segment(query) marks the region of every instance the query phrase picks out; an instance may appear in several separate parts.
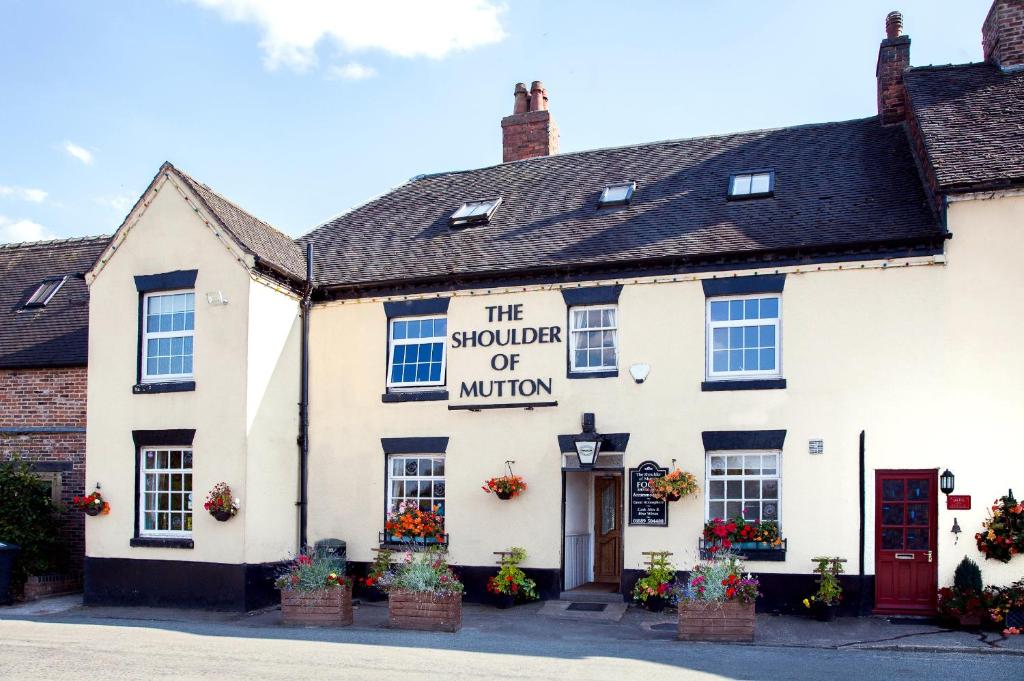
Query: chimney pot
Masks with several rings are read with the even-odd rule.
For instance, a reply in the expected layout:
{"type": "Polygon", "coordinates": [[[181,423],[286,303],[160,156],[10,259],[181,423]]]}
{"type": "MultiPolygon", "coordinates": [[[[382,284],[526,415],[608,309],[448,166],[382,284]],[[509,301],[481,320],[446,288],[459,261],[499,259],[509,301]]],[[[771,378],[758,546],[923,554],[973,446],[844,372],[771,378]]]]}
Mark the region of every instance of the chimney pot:
{"type": "Polygon", "coordinates": [[[528,102],[529,96],[526,87],[524,83],[517,83],[515,87],[514,96],[515,98],[513,114],[518,114],[525,113],[528,109],[528,102]]]}
{"type": "Polygon", "coordinates": [[[886,38],[881,41],[876,65],[877,99],[878,114],[883,125],[901,123],[906,117],[906,101],[907,97],[903,79],[904,71],[910,67],[910,37],[902,35],[903,18],[901,13],[894,11],[886,15],[886,38]]]}
{"type": "Polygon", "coordinates": [[[532,81],[529,93],[524,83],[517,83],[514,92],[515,102],[512,114],[503,118],[501,122],[503,137],[503,161],[508,162],[555,154],[558,148],[558,129],[548,109],[548,95],[546,89],[541,81],[532,81]]]}
{"type": "Polygon", "coordinates": [[[892,39],[899,37],[902,33],[903,25],[903,17],[901,12],[897,11],[892,11],[887,14],[885,21],[885,27],[887,38],[892,39]]]}
{"type": "Polygon", "coordinates": [[[529,111],[546,111],[548,107],[547,102],[548,99],[546,89],[541,81],[532,81],[529,103],[529,111]]]}

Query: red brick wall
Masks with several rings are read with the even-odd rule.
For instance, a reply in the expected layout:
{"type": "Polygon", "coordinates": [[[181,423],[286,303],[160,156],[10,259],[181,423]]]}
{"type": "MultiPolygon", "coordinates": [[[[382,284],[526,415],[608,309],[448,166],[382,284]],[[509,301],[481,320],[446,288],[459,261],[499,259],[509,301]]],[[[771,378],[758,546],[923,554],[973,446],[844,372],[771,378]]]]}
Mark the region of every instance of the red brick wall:
{"type": "Polygon", "coordinates": [[[540,81],[534,81],[529,94],[523,83],[516,84],[514,113],[502,119],[501,123],[503,134],[503,163],[556,154],[558,150],[558,129],[548,109],[548,98],[546,89],[540,81]]]}
{"type": "Polygon", "coordinates": [[[0,461],[17,457],[40,465],[41,470],[59,469],[61,479],[61,501],[64,509],[61,515],[60,537],[67,547],[72,569],[80,569],[84,552],[84,520],[81,512],[69,510],[72,496],[83,494],[85,477],[86,367],[43,369],[0,369],[0,461]]]}
{"type": "Polygon", "coordinates": [[[994,0],[982,28],[982,38],[983,52],[985,60],[997,64],[1004,68],[1024,65],[1024,0],[994,0]]]}
{"type": "Polygon", "coordinates": [[[910,39],[907,35],[883,40],[880,47],[876,69],[878,113],[882,123],[887,125],[902,122],[906,116],[906,91],[902,74],[910,66],[910,39]]]}

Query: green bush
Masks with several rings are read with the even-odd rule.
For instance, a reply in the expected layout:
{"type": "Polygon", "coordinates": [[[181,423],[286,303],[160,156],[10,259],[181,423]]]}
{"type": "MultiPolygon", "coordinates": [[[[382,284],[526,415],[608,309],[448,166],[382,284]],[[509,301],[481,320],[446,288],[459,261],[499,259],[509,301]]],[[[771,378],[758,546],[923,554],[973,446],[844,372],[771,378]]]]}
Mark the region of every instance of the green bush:
{"type": "Polygon", "coordinates": [[[980,595],[983,590],[983,584],[981,572],[979,566],[970,558],[965,556],[955,570],[954,577],[954,589],[960,593],[972,592],[980,595]]]}
{"type": "Polygon", "coordinates": [[[14,567],[12,586],[19,587],[28,574],[43,574],[54,571],[62,564],[58,534],[57,508],[52,504],[46,483],[34,476],[28,464],[17,459],[0,463],[0,541],[19,545],[21,549],[14,567]]]}

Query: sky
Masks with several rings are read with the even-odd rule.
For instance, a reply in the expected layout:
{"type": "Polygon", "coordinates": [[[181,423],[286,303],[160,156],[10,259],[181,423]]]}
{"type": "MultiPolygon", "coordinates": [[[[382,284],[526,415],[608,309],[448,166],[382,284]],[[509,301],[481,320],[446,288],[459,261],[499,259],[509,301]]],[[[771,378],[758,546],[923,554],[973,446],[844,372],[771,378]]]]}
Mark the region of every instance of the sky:
{"type": "Polygon", "coordinates": [[[383,0],[0,0],[0,243],[114,233],[164,161],[170,162],[293,237],[422,173],[486,166],[501,162],[501,118],[512,111],[514,83],[543,80],[560,133],[561,152],[875,115],[875,63],[887,11],[902,10],[913,66],[981,61],[980,30],[990,0],[702,1],[383,0]]]}

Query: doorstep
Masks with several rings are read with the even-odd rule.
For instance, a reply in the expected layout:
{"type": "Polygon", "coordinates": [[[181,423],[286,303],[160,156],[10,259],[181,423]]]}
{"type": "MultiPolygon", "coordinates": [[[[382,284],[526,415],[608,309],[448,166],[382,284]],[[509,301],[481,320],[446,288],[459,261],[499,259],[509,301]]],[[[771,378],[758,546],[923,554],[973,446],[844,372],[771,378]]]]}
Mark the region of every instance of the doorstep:
{"type": "Polygon", "coordinates": [[[611,602],[593,599],[555,600],[545,601],[539,611],[538,615],[560,619],[595,622],[618,623],[626,612],[628,606],[619,597],[617,602],[611,602]]]}

